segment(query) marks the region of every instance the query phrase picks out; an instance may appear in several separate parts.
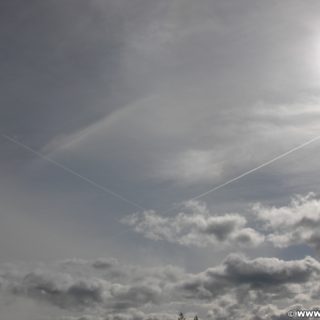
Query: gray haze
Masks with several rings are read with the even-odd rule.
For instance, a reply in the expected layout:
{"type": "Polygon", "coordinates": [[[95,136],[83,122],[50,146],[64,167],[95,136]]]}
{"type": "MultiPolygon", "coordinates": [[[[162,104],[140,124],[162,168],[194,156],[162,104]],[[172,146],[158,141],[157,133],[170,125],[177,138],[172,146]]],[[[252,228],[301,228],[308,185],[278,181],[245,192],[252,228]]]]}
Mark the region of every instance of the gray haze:
{"type": "Polygon", "coordinates": [[[190,200],[320,135],[320,2],[315,0],[258,1],[254,0],[45,0],[2,0],[0,4],[0,129],[0,318],[7,320],[120,320],[175,319],[179,311],[215,320],[238,319],[286,319],[286,311],[295,306],[312,307],[319,301],[320,289],[312,285],[320,280],[320,218],[319,155],[320,141],[316,141],[195,201],[190,200]]]}

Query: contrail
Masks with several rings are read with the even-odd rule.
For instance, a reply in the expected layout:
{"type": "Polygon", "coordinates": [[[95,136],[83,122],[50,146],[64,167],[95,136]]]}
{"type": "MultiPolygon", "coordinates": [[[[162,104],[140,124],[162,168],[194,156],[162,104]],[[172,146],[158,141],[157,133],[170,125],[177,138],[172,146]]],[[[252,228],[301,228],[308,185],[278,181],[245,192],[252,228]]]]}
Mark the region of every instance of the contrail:
{"type": "Polygon", "coordinates": [[[13,143],[47,161],[72,175],[73,175],[86,182],[98,189],[119,199],[124,202],[131,205],[140,210],[146,210],[146,209],[133,201],[129,200],[117,193],[97,183],[91,179],[86,177],[64,165],[46,156],[30,147],[15,139],[5,134],[1,134],[3,138],[4,138],[13,143]]]}
{"type": "MultiPolygon", "coordinates": [[[[320,136],[317,136],[303,143],[281,154],[274,158],[263,163],[258,166],[243,173],[219,185],[214,187],[209,190],[191,198],[185,201],[190,201],[197,200],[206,196],[207,195],[212,193],[230,184],[239,180],[244,177],[249,175],[263,168],[268,166],[273,163],[281,159],[286,157],[291,154],[307,146],[320,139],[320,136]]],[[[181,204],[177,204],[166,211],[163,213],[167,213],[180,206],[181,206],[181,204]]]]}

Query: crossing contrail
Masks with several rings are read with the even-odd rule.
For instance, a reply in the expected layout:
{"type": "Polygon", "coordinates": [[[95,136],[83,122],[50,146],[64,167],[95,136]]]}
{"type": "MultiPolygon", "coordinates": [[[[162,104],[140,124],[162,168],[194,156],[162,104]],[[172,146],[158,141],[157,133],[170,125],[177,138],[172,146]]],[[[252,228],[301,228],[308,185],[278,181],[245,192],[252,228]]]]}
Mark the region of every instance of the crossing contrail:
{"type": "MultiPolygon", "coordinates": [[[[263,168],[268,166],[273,163],[281,159],[286,157],[291,154],[311,144],[320,139],[320,136],[317,136],[313,138],[287,151],[263,163],[258,166],[243,173],[219,185],[212,188],[207,191],[202,193],[187,200],[185,201],[190,201],[197,200],[206,196],[222,188],[227,186],[232,183],[237,181],[244,177],[249,175],[263,168]]],[[[182,203],[173,206],[169,209],[162,213],[167,213],[175,209],[180,207],[182,203]]]]}
{"type": "MultiPolygon", "coordinates": [[[[49,157],[44,155],[30,147],[15,139],[5,134],[2,134],[2,137],[15,144],[23,148],[58,167],[71,174],[90,184],[98,189],[119,199],[124,202],[129,204],[140,210],[145,210],[147,209],[131,200],[127,199],[121,195],[97,183],[91,179],[86,177],[64,165],[49,157]]],[[[219,185],[212,188],[207,191],[186,200],[186,201],[190,201],[197,200],[206,196],[222,188],[227,186],[232,183],[237,181],[244,177],[249,175],[263,168],[268,166],[277,161],[284,158],[293,153],[315,142],[320,139],[320,135],[313,138],[283,153],[263,163],[258,166],[243,173],[219,185]]],[[[167,213],[175,209],[180,207],[182,203],[175,205],[163,212],[163,214],[167,213]]]]}
{"type": "Polygon", "coordinates": [[[4,138],[18,146],[27,150],[37,156],[49,162],[57,167],[74,176],[75,176],[91,185],[96,188],[108,194],[113,196],[126,203],[140,210],[146,210],[146,209],[133,201],[130,200],[115,192],[110,189],[103,186],[96,182],[91,179],[84,176],[70,168],[37,151],[23,143],[5,134],[1,134],[3,138],[4,138]]]}

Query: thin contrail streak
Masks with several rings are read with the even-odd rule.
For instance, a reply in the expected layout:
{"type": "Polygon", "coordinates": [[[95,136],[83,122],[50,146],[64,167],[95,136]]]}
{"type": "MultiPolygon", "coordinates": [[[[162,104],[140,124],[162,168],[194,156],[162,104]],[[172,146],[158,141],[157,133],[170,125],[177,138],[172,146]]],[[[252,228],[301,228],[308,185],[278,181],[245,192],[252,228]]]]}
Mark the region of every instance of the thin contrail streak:
{"type": "Polygon", "coordinates": [[[146,209],[133,201],[129,200],[117,193],[99,184],[91,179],[86,177],[64,165],[46,156],[30,147],[19,141],[5,134],[1,134],[3,138],[4,138],[13,143],[47,161],[72,175],[73,175],[86,182],[100,190],[117,198],[126,203],[131,205],[140,210],[146,210],[146,209]]]}
{"type": "MultiPolygon", "coordinates": [[[[230,184],[263,168],[268,166],[273,163],[281,159],[286,157],[291,154],[307,146],[320,139],[320,136],[317,136],[303,143],[281,154],[274,158],[263,163],[258,166],[243,173],[219,185],[214,187],[209,190],[191,198],[186,201],[190,201],[197,200],[204,197],[206,197],[205,196],[214,192],[230,184]]],[[[166,211],[163,213],[167,213],[181,206],[181,204],[177,204],[166,211]]]]}

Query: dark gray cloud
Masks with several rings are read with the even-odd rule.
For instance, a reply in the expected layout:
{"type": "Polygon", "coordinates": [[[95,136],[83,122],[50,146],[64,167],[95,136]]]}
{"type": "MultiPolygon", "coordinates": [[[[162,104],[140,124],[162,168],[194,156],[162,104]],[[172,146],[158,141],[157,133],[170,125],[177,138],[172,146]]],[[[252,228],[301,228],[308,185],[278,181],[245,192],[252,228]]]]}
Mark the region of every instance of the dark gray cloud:
{"type": "Polygon", "coordinates": [[[92,266],[95,268],[100,269],[108,269],[117,265],[118,263],[119,262],[115,259],[99,259],[94,262],[93,262],[92,266]]]}
{"type": "Polygon", "coordinates": [[[319,276],[320,266],[318,261],[310,257],[304,259],[299,261],[285,261],[274,258],[260,258],[249,260],[243,257],[235,255],[231,255],[226,259],[221,267],[209,269],[203,273],[192,277],[188,280],[180,285],[182,289],[188,293],[188,297],[195,296],[205,299],[211,299],[224,293],[233,288],[241,289],[241,285],[247,287],[247,290],[264,290],[267,292],[276,292],[280,290],[282,285],[306,283],[319,276]]]}
{"type": "Polygon", "coordinates": [[[5,268],[1,268],[1,295],[11,296],[12,303],[19,299],[30,299],[40,306],[45,305],[59,308],[70,314],[63,319],[101,319],[105,320],[126,319],[130,320],[173,319],[179,310],[184,309],[191,316],[192,312],[199,312],[202,317],[206,315],[213,319],[220,320],[241,317],[248,320],[259,319],[267,316],[276,319],[286,312],[282,305],[290,307],[294,303],[307,307],[318,301],[320,290],[314,288],[314,283],[320,280],[320,263],[311,257],[307,257],[301,260],[286,261],[275,258],[263,258],[249,259],[243,256],[233,254],[227,257],[221,264],[200,273],[191,273],[168,266],[159,268],[145,268],[121,264],[113,265],[107,268],[118,268],[123,272],[123,276],[119,278],[110,273],[106,273],[106,269],[98,269],[93,266],[98,261],[84,261],[62,262],[44,266],[33,271],[25,267],[16,266],[15,273],[5,268]]]}
{"type": "MultiPolygon", "coordinates": [[[[101,319],[116,319],[120,318],[135,319],[147,319],[147,315],[137,309],[146,306],[155,306],[168,303],[171,290],[167,289],[173,283],[181,279],[184,275],[183,271],[169,266],[158,268],[139,268],[134,266],[113,264],[101,267],[101,262],[114,261],[114,259],[100,259],[95,261],[73,260],[42,266],[33,271],[27,270],[30,268],[18,267],[15,272],[5,267],[0,271],[1,288],[1,294],[11,296],[11,300],[30,299],[38,303],[40,307],[44,304],[49,306],[58,307],[70,314],[70,319],[101,319]],[[121,277],[114,273],[115,269],[121,273],[121,277]],[[89,317],[74,315],[87,313],[89,317]]],[[[158,319],[156,313],[153,319],[158,319]]]]}
{"type": "Polygon", "coordinates": [[[22,295],[33,298],[40,301],[43,300],[60,307],[68,309],[80,308],[85,308],[89,306],[93,306],[102,302],[103,300],[103,283],[100,281],[95,279],[89,280],[82,279],[78,281],[67,275],[32,272],[24,276],[20,283],[16,286],[12,286],[12,292],[18,295],[22,295]]]}
{"type": "Polygon", "coordinates": [[[274,258],[258,258],[247,262],[243,257],[235,256],[230,256],[224,262],[226,269],[226,277],[235,282],[241,284],[249,284],[254,287],[265,286],[274,286],[286,283],[303,283],[309,280],[314,274],[318,274],[320,270],[320,265],[318,261],[310,257],[308,257],[300,261],[284,261],[274,258]]]}

